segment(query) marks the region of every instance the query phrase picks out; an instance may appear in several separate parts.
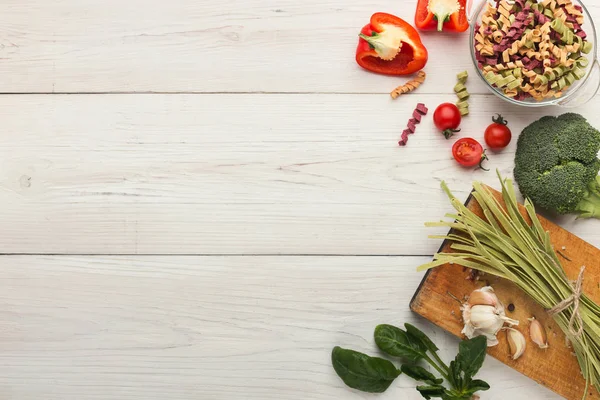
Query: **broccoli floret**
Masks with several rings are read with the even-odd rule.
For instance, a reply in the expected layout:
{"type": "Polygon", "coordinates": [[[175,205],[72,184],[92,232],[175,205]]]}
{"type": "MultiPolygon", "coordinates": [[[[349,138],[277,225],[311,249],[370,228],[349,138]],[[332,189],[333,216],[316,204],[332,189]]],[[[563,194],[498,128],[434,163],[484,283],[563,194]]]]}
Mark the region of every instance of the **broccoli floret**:
{"type": "Polygon", "coordinates": [[[573,113],[567,113],[558,117],[546,116],[525,128],[519,138],[515,161],[515,178],[523,195],[530,198],[537,206],[563,214],[574,213],[583,218],[600,218],[600,161],[599,157],[600,147],[600,132],[591,126],[583,116],[573,113]]]}

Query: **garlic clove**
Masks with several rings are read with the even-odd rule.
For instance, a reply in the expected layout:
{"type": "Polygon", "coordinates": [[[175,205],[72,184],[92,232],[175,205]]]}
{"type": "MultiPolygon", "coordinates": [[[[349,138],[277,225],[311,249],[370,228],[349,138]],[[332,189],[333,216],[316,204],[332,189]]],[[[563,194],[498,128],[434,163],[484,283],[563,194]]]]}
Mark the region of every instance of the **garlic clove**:
{"type": "Polygon", "coordinates": [[[529,319],[530,323],[529,330],[531,340],[541,349],[545,349],[549,347],[548,345],[546,332],[544,328],[540,322],[533,317],[529,319]]]}
{"type": "Polygon", "coordinates": [[[496,307],[499,303],[498,299],[494,292],[493,288],[488,286],[477,290],[473,291],[469,297],[468,304],[472,306],[477,305],[486,305],[496,307]]]}
{"type": "Polygon", "coordinates": [[[510,351],[511,356],[513,360],[516,360],[522,356],[525,351],[526,347],[526,341],[524,335],[519,331],[515,329],[511,328],[506,328],[507,336],[507,340],[509,345],[510,351]]]}

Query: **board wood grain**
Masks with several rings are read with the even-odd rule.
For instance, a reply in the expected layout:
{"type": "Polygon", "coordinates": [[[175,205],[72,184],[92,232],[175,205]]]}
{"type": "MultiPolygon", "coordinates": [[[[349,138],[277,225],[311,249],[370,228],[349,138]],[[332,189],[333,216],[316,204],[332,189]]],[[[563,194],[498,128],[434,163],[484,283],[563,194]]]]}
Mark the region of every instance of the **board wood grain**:
{"type": "MultiPolygon", "coordinates": [[[[437,325],[455,335],[460,336],[463,325],[459,303],[452,299],[451,294],[459,299],[468,296],[473,290],[486,285],[491,285],[504,305],[514,304],[514,312],[507,312],[508,317],[521,321],[517,328],[527,337],[527,349],[522,357],[515,361],[510,358],[508,346],[504,332],[499,333],[499,346],[489,348],[489,354],[511,367],[570,400],[580,399],[585,391],[585,382],[572,349],[567,346],[565,336],[558,326],[542,307],[538,305],[516,286],[507,280],[485,275],[475,281],[467,279],[468,273],[462,266],[446,264],[427,273],[411,303],[411,309],[437,325]],[[529,338],[528,321],[532,317],[538,319],[546,329],[550,348],[543,350],[538,348],[529,338]]],[[[540,221],[545,230],[549,232],[553,246],[563,254],[562,264],[569,279],[576,279],[582,266],[586,266],[585,276],[583,284],[584,291],[593,301],[600,302],[600,250],[550,221],[540,217],[540,221]]],[[[484,214],[472,196],[466,202],[467,207],[480,216],[484,214]]],[[[451,241],[445,241],[440,251],[450,252],[451,241]]],[[[588,398],[595,399],[599,397],[596,389],[590,388],[588,398]]],[[[495,196],[501,201],[501,194],[494,191],[495,196]]],[[[525,217],[526,213],[522,208],[522,212],[525,217]]]]}

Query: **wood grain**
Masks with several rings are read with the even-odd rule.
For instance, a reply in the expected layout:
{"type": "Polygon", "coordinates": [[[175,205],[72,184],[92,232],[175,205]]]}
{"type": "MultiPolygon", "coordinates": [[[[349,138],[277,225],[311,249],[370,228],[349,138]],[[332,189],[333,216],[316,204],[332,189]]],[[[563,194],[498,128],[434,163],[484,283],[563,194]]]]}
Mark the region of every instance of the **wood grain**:
{"type": "MultiPolygon", "coordinates": [[[[549,348],[543,351],[528,339],[527,349],[522,357],[515,361],[510,358],[508,345],[503,332],[499,334],[500,344],[489,349],[489,354],[532,379],[570,400],[580,399],[585,391],[586,385],[576,358],[572,355],[573,350],[566,345],[566,338],[560,328],[544,310],[515,285],[506,280],[485,275],[480,281],[475,281],[464,279],[467,275],[463,267],[456,265],[446,265],[429,271],[411,303],[411,309],[453,334],[460,336],[464,324],[460,316],[460,305],[451,301],[448,292],[459,298],[467,296],[475,289],[490,284],[505,305],[512,304],[516,307],[513,313],[508,312],[508,317],[521,321],[518,329],[529,339],[527,318],[535,317],[544,325],[548,334],[549,348]]],[[[544,218],[540,218],[541,225],[550,233],[553,246],[570,259],[561,260],[568,278],[576,280],[582,266],[587,266],[583,287],[584,293],[596,302],[600,302],[600,288],[598,284],[600,277],[600,250],[544,218]]],[[[483,212],[475,200],[471,196],[466,206],[481,217],[483,212]]],[[[597,400],[598,394],[595,389],[590,389],[588,398],[597,400]]],[[[445,241],[442,252],[450,252],[451,241],[445,241]]],[[[495,192],[497,198],[501,201],[501,193],[495,192]]],[[[524,208],[521,213],[526,216],[524,208]]]]}
{"type": "MultiPolygon", "coordinates": [[[[374,398],[346,388],[332,370],[328,354],[335,344],[377,355],[371,336],[375,324],[413,322],[433,337],[447,360],[455,355],[457,340],[408,311],[408,302],[421,277],[414,269],[430,257],[383,257],[379,255],[430,255],[439,244],[426,238],[425,220],[437,219],[450,208],[438,185],[443,178],[465,198],[474,178],[494,185],[494,175],[458,169],[449,156],[449,144],[435,133],[428,117],[404,150],[395,145],[417,101],[431,106],[456,99],[452,92],[456,73],[467,69],[473,74],[466,36],[423,34],[430,56],[427,82],[413,95],[391,102],[388,92],[405,80],[366,73],[353,62],[358,30],[374,11],[388,11],[411,21],[416,0],[355,2],[339,0],[180,0],[173,2],[154,0],[3,0],[0,5],[0,93],[17,93],[0,96],[0,253],[30,253],[0,257],[0,398],[8,400],[310,400],[374,398]],[[196,256],[192,254],[315,254],[319,257],[196,256]],[[109,254],[169,254],[173,256],[114,256],[109,254]],[[42,253],[87,254],[78,256],[34,255],[42,253]]],[[[479,138],[495,112],[506,113],[515,132],[538,117],[538,113],[511,107],[494,98],[474,76],[468,82],[473,112],[463,123],[463,134],[479,138]]],[[[489,357],[480,377],[493,385],[484,400],[558,399],[555,395],[489,357]]],[[[600,246],[597,223],[560,218],[559,223],[600,246]]],[[[410,380],[401,377],[380,400],[420,398],[410,380]]],[[[490,166],[510,175],[515,143],[506,151],[493,157],[490,166]]],[[[580,111],[600,127],[600,96],[580,111]]],[[[600,5],[588,2],[594,17],[600,21],[600,5]]],[[[538,110],[546,115],[560,110],[538,110]]]]}
{"type": "MultiPolygon", "coordinates": [[[[377,355],[372,336],[374,327],[380,323],[415,323],[433,337],[446,360],[454,356],[459,341],[410,313],[407,303],[423,275],[415,272],[418,265],[427,261],[425,257],[160,257],[2,256],[0,260],[3,286],[0,295],[0,398],[10,400],[139,400],[199,400],[289,400],[370,399],[374,398],[346,388],[330,366],[330,353],[333,346],[338,345],[377,355]]],[[[533,385],[490,357],[486,362],[482,377],[492,383],[492,390],[485,395],[485,400],[502,400],[506,394],[516,399],[558,399],[548,391],[533,385]]],[[[401,376],[389,392],[376,398],[415,400],[420,398],[413,381],[401,376]]]]}
{"type": "MultiPolygon", "coordinates": [[[[2,230],[2,253],[202,254],[328,254],[431,255],[439,244],[426,238],[429,232],[423,222],[438,219],[451,207],[438,185],[445,179],[457,193],[467,194],[475,178],[494,185],[497,179],[492,169],[498,168],[506,176],[512,172],[515,142],[503,153],[491,154],[490,173],[459,168],[451,158],[450,143],[436,132],[428,116],[405,148],[398,148],[397,141],[418,100],[431,106],[454,95],[424,95],[392,101],[386,96],[320,95],[37,95],[0,97],[0,117],[3,127],[0,137],[0,157],[3,172],[0,178],[0,216],[4,222],[2,230]],[[380,110],[376,121],[364,115],[365,106],[380,110]]],[[[478,105],[463,124],[463,135],[481,136],[483,122],[499,111],[510,116],[510,126],[516,133],[532,120],[529,110],[513,107],[489,96],[473,96],[478,105]]],[[[597,246],[600,242],[596,221],[576,221],[568,216],[562,224],[597,246]]],[[[600,100],[580,109],[596,126],[600,126],[600,115],[593,112],[600,100]]]]}
{"type": "MultiPolygon", "coordinates": [[[[358,32],[375,11],[391,12],[409,21],[413,20],[417,0],[401,1],[377,0],[350,4],[345,0],[270,0],[230,0],[218,1],[178,0],[175,4],[159,0],[65,0],[50,2],[46,0],[3,0],[0,7],[0,75],[4,77],[0,92],[282,92],[387,93],[402,82],[403,78],[391,78],[366,73],[357,66],[354,60],[358,32]]],[[[455,74],[465,69],[474,72],[469,54],[468,35],[440,35],[434,32],[423,34],[423,40],[429,51],[428,82],[419,89],[420,93],[452,92],[455,74]]],[[[485,85],[474,79],[469,82],[470,93],[486,93],[485,85]]],[[[588,5],[596,21],[600,20],[600,6],[594,1],[587,0],[588,5]]]]}

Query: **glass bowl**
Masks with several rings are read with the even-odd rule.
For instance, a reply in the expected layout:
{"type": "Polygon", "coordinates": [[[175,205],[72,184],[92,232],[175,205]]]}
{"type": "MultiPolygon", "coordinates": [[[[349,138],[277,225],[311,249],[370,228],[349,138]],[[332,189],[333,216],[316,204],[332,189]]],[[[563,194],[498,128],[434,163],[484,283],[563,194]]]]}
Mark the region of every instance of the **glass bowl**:
{"type": "Polygon", "coordinates": [[[592,43],[593,49],[587,56],[590,62],[586,68],[586,74],[584,78],[577,81],[558,98],[551,98],[540,101],[530,98],[519,100],[506,96],[501,90],[488,83],[478,65],[475,50],[475,42],[476,26],[481,23],[481,19],[486,7],[487,3],[495,4],[494,0],[470,0],[468,6],[468,11],[470,27],[470,49],[473,63],[477,71],[480,78],[493,93],[506,101],[517,105],[529,107],[538,107],[558,105],[565,107],[576,107],[585,104],[595,96],[600,88],[600,63],[598,59],[597,36],[595,26],[591,16],[584,4],[578,0],[572,0],[573,4],[581,6],[582,8],[585,20],[582,26],[588,36],[587,40],[592,43]]]}

